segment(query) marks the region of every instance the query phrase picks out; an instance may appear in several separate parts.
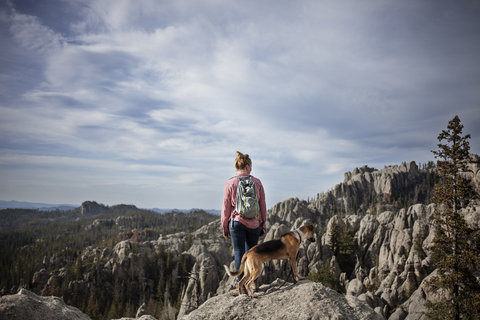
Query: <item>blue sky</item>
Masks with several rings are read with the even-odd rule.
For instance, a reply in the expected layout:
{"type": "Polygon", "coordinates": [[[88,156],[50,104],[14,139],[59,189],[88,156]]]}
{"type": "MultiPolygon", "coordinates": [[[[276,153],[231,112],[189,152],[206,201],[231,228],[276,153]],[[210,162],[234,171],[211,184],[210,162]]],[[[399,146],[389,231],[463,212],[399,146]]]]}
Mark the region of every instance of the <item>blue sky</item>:
{"type": "Polygon", "coordinates": [[[465,126],[464,133],[471,133],[471,152],[480,154],[480,1],[258,1],[50,0],[2,0],[0,8],[0,200],[79,204],[89,199],[108,205],[125,203],[144,208],[189,208],[220,209],[224,182],[233,175],[236,149],[249,154],[253,161],[253,175],[261,179],[265,187],[268,208],[291,197],[310,198],[342,181],[344,173],[365,164],[378,169],[405,161],[427,162],[434,159],[430,150],[436,149],[437,136],[457,114],[465,126]]]}

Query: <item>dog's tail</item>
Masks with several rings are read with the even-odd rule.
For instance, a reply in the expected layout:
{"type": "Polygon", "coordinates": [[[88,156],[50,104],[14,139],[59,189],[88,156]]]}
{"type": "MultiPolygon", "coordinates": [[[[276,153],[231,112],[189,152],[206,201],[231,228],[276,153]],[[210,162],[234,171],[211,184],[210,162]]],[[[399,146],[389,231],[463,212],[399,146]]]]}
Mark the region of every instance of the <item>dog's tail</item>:
{"type": "MultiPolygon", "coordinates": [[[[232,277],[237,276],[243,273],[245,264],[245,260],[246,259],[242,258],[242,262],[239,268],[236,272],[231,272],[229,268],[225,264],[224,267],[228,275],[232,277]]],[[[245,258],[245,255],[244,256],[245,258]]]]}

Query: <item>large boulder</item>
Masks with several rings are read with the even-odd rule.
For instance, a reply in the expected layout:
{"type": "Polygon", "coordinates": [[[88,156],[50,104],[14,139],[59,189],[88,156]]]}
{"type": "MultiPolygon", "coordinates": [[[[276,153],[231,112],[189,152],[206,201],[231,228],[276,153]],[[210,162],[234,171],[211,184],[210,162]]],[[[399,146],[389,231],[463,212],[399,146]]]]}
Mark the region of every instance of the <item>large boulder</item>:
{"type": "Polygon", "coordinates": [[[227,293],[211,298],[197,309],[180,319],[186,320],[197,319],[235,319],[239,320],[246,319],[319,319],[358,320],[362,319],[383,320],[384,317],[376,313],[367,303],[353,296],[344,296],[318,283],[312,282],[307,280],[301,281],[294,285],[289,283],[280,288],[283,282],[281,279],[269,285],[264,285],[260,287],[258,298],[251,298],[245,294],[234,296],[227,293]]]}
{"type": "Polygon", "coordinates": [[[348,296],[349,295],[358,296],[366,292],[365,286],[363,284],[359,279],[352,279],[348,284],[346,292],[348,296]]]}
{"type": "Polygon", "coordinates": [[[62,299],[53,296],[45,297],[39,296],[25,289],[21,289],[17,294],[4,296],[0,298],[0,319],[33,320],[42,320],[46,319],[53,320],[91,320],[88,316],[84,314],[78,309],[74,307],[66,305],[62,299]]]}

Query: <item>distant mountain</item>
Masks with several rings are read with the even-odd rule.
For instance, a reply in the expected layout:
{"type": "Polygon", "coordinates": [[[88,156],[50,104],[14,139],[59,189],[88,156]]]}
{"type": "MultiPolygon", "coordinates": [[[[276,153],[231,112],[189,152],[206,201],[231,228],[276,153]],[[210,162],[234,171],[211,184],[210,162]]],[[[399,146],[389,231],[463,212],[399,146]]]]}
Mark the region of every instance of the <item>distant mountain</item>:
{"type": "Polygon", "coordinates": [[[188,209],[175,209],[177,208],[171,209],[164,209],[154,208],[149,210],[160,213],[174,212],[176,211],[185,213],[189,213],[193,211],[202,210],[206,212],[211,214],[220,215],[222,210],[210,209],[209,210],[196,208],[188,209]]]}
{"type": "MultiPolygon", "coordinates": [[[[64,204],[51,204],[41,203],[21,202],[13,200],[9,201],[0,200],[0,210],[5,209],[38,209],[42,211],[47,211],[64,210],[62,211],[72,210],[80,207],[80,205],[64,204]]],[[[176,211],[186,213],[190,213],[191,211],[202,210],[208,213],[217,215],[221,215],[221,210],[211,209],[208,210],[196,208],[188,209],[166,209],[154,208],[152,209],[148,208],[144,208],[147,210],[151,210],[158,213],[164,213],[176,211]]]]}
{"type": "Polygon", "coordinates": [[[21,202],[13,200],[9,201],[0,200],[0,210],[3,209],[38,209],[44,211],[65,210],[71,210],[79,207],[81,205],[63,204],[53,204],[39,203],[21,202]]]}

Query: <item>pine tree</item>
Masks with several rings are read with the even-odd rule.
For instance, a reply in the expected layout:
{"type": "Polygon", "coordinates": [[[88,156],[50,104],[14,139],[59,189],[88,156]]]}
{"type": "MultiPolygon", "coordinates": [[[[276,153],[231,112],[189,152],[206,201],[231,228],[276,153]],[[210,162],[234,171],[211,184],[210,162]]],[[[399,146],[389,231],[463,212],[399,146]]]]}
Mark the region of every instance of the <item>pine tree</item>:
{"type": "Polygon", "coordinates": [[[354,254],[354,246],[355,244],[354,233],[351,229],[350,225],[347,219],[345,219],[343,228],[341,228],[338,243],[338,248],[339,246],[338,252],[336,256],[340,267],[343,272],[349,274],[353,271],[355,267],[354,254]]]}
{"type": "Polygon", "coordinates": [[[340,281],[336,273],[334,268],[331,264],[331,260],[327,260],[322,266],[319,272],[315,271],[310,273],[306,278],[315,282],[319,282],[328,287],[340,293],[342,292],[341,285],[340,281]]]}
{"type": "Polygon", "coordinates": [[[435,302],[427,300],[428,318],[433,319],[480,319],[480,285],[473,273],[480,268],[480,238],[478,229],[468,225],[460,211],[468,205],[474,194],[471,184],[462,174],[469,171],[467,165],[469,161],[469,135],[462,136],[463,127],[457,115],[448,123],[447,131],[443,130],[437,139],[441,142],[445,139],[449,144],[438,144],[439,150],[433,152],[438,160],[437,165],[440,181],[435,186],[433,198],[436,204],[435,221],[436,235],[431,246],[432,254],[437,270],[437,275],[431,277],[427,284],[427,288],[430,292],[438,294],[439,300],[435,302]]]}
{"type": "Polygon", "coordinates": [[[339,245],[340,231],[337,222],[337,216],[333,216],[331,222],[330,231],[329,229],[330,235],[330,239],[331,245],[330,243],[330,248],[336,257],[339,253],[340,248],[339,245]]]}
{"type": "Polygon", "coordinates": [[[80,255],[77,260],[74,270],[75,279],[78,280],[84,279],[83,278],[83,262],[80,255]]]}

